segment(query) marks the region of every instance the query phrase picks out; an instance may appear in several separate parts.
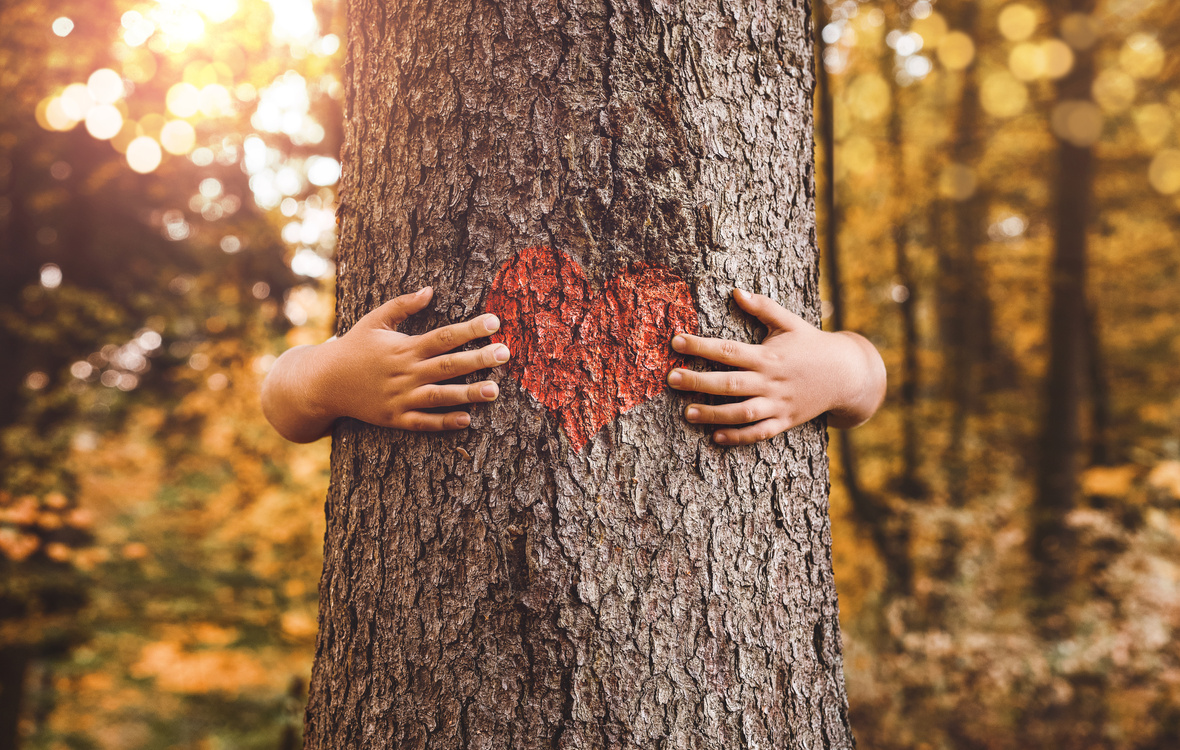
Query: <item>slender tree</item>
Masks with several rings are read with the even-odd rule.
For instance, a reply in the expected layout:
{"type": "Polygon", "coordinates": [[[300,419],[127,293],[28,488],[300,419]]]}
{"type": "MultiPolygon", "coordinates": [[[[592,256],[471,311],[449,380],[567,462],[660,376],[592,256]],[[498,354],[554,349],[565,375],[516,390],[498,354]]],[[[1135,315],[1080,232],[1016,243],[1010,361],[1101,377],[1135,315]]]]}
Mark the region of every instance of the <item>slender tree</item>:
{"type": "Polygon", "coordinates": [[[460,434],[399,433],[344,421],[334,431],[318,646],[305,725],[309,748],[565,747],[851,747],[831,564],[824,429],[816,422],[746,449],[722,450],[681,418],[684,403],[662,388],[672,327],[697,323],[702,334],[752,339],[758,332],[726,302],[734,284],[762,290],[818,323],[811,109],[813,78],[808,2],[705,2],[403,3],[357,0],[349,3],[345,167],[338,277],[338,320],[342,331],[391,295],[432,284],[436,303],[408,332],[465,319],[492,306],[502,312],[504,338],[518,343],[511,365],[498,374],[502,394],[460,434]]]}
{"type": "MultiPolygon", "coordinates": [[[[1094,163],[1092,148],[1061,137],[1058,145],[1054,246],[1050,272],[1050,304],[1047,332],[1049,360],[1045,381],[1045,408],[1041,428],[1037,491],[1032,510],[1031,555],[1036,564],[1035,588],[1041,607],[1042,625],[1052,632],[1063,626],[1062,614],[1069,595],[1075,541],[1065,518],[1076,502],[1081,444],[1080,412],[1087,369],[1086,255],[1094,163]]],[[[1093,58],[1086,52],[1078,54],[1072,71],[1058,82],[1058,98],[1063,101],[1089,100],[1094,77],[1093,58]]],[[[1095,0],[1071,0],[1067,12],[1088,13],[1094,11],[1095,0]]]]}

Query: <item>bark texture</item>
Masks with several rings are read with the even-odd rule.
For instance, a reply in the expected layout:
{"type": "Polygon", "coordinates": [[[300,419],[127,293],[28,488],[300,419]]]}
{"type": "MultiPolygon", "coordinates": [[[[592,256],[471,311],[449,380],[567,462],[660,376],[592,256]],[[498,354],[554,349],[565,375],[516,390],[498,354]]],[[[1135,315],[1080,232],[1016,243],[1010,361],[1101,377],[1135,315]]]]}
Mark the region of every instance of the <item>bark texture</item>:
{"type": "MultiPolygon", "coordinates": [[[[318,647],[305,728],[308,748],[709,748],[850,747],[827,513],[828,472],[824,426],[817,421],[757,446],[722,450],[682,418],[684,400],[664,389],[595,430],[581,447],[562,429],[563,414],[550,412],[501,367],[499,401],[473,409],[470,430],[444,435],[401,433],[343,421],[334,434],[318,647]]],[[[661,268],[688,285],[703,333],[757,341],[763,331],[728,301],[734,284],[767,293],[818,324],[811,119],[812,61],[806,1],[754,2],[394,2],[351,0],[338,308],[340,330],[389,297],[428,283],[436,288],[433,309],[411,321],[414,333],[485,311],[496,275],[526,248],[551,248],[575,260],[596,295],[636,267],[661,268]]]]}

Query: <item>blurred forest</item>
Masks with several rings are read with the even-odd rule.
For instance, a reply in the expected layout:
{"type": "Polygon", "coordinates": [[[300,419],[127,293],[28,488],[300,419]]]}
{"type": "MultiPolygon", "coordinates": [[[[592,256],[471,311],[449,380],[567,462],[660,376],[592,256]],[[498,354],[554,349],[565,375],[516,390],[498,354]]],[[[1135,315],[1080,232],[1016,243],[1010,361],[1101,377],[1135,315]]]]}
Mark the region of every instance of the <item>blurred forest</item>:
{"type": "MultiPolygon", "coordinates": [[[[832,434],[834,551],[853,724],[862,748],[1174,748],[1180,738],[1180,495],[1180,226],[1180,5],[1168,0],[817,2],[816,156],[826,326],[863,331],[881,348],[890,372],[890,398],[868,426],[832,434]]],[[[0,748],[297,748],[313,648],[329,444],[285,444],[262,419],[257,396],[261,376],[284,348],[331,335],[335,197],[341,129],[342,9],[335,0],[68,0],[49,4],[15,0],[0,5],[0,573],[0,748]]]]}

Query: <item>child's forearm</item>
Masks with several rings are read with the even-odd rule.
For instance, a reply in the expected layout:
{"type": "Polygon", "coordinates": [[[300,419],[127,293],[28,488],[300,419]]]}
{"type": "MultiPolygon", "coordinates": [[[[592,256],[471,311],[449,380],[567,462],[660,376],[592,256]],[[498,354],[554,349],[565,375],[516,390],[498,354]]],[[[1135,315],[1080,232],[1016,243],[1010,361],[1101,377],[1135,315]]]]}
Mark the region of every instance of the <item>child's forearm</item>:
{"type": "Polygon", "coordinates": [[[886,391],[886,368],[879,353],[872,343],[860,335],[852,332],[843,331],[832,334],[844,339],[845,354],[843,358],[845,373],[846,391],[838,397],[837,405],[828,411],[828,424],[833,427],[846,429],[858,426],[874,415],[884,400],[886,391]]]}
{"type": "Polygon", "coordinates": [[[274,363],[262,385],[261,400],[264,415],[274,428],[286,439],[299,443],[313,442],[328,434],[338,416],[317,401],[316,394],[320,389],[318,360],[324,353],[323,348],[329,345],[334,339],[324,344],[297,346],[283,353],[274,363]]]}

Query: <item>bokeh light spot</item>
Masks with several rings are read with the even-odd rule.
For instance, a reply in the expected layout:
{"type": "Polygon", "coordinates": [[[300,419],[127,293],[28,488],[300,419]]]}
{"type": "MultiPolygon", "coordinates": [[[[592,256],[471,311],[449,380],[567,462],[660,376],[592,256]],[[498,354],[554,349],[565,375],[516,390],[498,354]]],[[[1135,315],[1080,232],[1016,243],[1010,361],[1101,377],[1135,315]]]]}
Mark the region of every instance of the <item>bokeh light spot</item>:
{"type": "Polygon", "coordinates": [[[1130,107],[1136,97],[1136,87],[1135,80],[1127,73],[1121,70],[1108,68],[1102,71],[1096,78],[1092,87],[1092,92],[1095,100],[1106,112],[1114,114],[1121,113],[1130,107]]]}
{"type": "Polygon", "coordinates": [[[1119,58],[1119,64],[1125,71],[1136,78],[1154,78],[1162,71],[1164,63],[1164,50],[1156,38],[1150,34],[1142,33],[1137,33],[1130,36],[1120,51],[1119,58]]]}
{"type": "Polygon", "coordinates": [[[1136,109],[1133,115],[1136,127],[1141,138],[1146,146],[1153,149],[1161,146],[1171,132],[1173,127],[1172,115],[1169,109],[1164,105],[1157,103],[1151,103],[1136,109]]]}
{"type": "Polygon", "coordinates": [[[938,57],[941,63],[950,70],[963,70],[971,64],[975,56],[975,46],[972,38],[963,32],[955,31],[947,34],[941,41],[937,49],[938,57]]]}
{"type": "Polygon", "coordinates": [[[1047,66],[1045,51],[1041,45],[1029,42],[1024,42],[1014,46],[1009,55],[1009,67],[1014,77],[1022,81],[1032,81],[1045,75],[1047,66]]]}
{"type": "Polygon", "coordinates": [[[177,117],[184,118],[190,117],[196,114],[200,106],[200,91],[190,83],[181,82],[171,86],[166,95],[166,106],[169,112],[177,117]]]}
{"type": "Polygon", "coordinates": [[[915,21],[911,27],[913,32],[918,34],[924,39],[924,46],[931,48],[937,48],[948,31],[947,21],[941,14],[932,12],[927,17],[915,21]]]}
{"type": "Polygon", "coordinates": [[[99,104],[89,109],[85,119],[85,126],[90,135],[99,140],[109,140],[119,133],[123,125],[123,117],[117,108],[110,104],[99,104]]]}
{"type": "Polygon", "coordinates": [[[1049,39],[1042,43],[1045,60],[1045,76],[1051,79],[1062,78],[1072,70],[1075,60],[1074,54],[1069,45],[1058,39],[1049,39]]]}
{"type": "Polygon", "coordinates": [[[50,263],[42,266],[40,270],[40,282],[43,287],[47,289],[55,289],[59,287],[63,280],[63,273],[58,265],[50,263]]]}
{"type": "Polygon", "coordinates": [[[116,71],[108,68],[102,68],[93,72],[88,79],[87,88],[92,100],[99,104],[112,104],[124,95],[124,86],[122,78],[116,71]]]}
{"type": "Polygon", "coordinates": [[[888,112],[890,104],[890,93],[889,84],[879,75],[875,73],[866,73],[856,77],[848,87],[846,97],[850,110],[858,117],[863,120],[872,121],[879,119],[888,112]]]}
{"type": "Polygon", "coordinates": [[[1062,37],[1074,50],[1083,51],[1090,49],[1097,41],[1099,34],[1099,28],[1097,23],[1091,16],[1081,13],[1073,13],[1068,15],[1062,20],[1060,29],[1062,37]]]}
{"type": "Polygon", "coordinates": [[[51,27],[54,34],[60,37],[65,37],[71,33],[75,26],[74,22],[69,17],[57,17],[53,22],[51,27]]]}
{"type": "Polygon", "coordinates": [[[55,97],[48,102],[45,112],[45,121],[51,129],[59,131],[66,131],[71,129],[76,126],[79,120],[71,117],[67,114],[61,97],[55,97]]]}
{"type": "Polygon", "coordinates": [[[66,87],[60,97],[65,114],[74,121],[80,121],[84,119],[87,112],[94,102],[86,85],[79,83],[74,83],[66,87]]]}
{"type": "Polygon", "coordinates": [[[322,187],[336,184],[341,174],[341,165],[334,159],[330,157],[313,156],[308,160],[307,179],[311,184],[322,187]]]}
{"type": "Polygon", "coordinates": [[[177,155],[183,155],[189,153],[194,147],[196,140],[195,130],[191,124],[183,120],[172,120],[163,125],[159,134],[161,143],[164,149],[170,153],[177,155]]]}
{"type": "Polygon", "coordinates": [[[983,82],[980,89],[980,101],[985,111],[992,116],[1006,118],[1020,113],[1028,103],[1028,92],[1026,87],[1010,73],[1006,71],[991,73],[983,82]]]}
{"type": "Polygon", "coordinates": [[[142,174],[150,173],[158,167],[162,159],[162,154],[160,146],[152,137],[142,136],[133,140],[128,146],[126,154],[127,161],[132,170],[142,174]]]}
{"type": "Polygon", "coordinates": [[[998,25],[1002,35],[1010,41],[1022,41],[1031,37],[1037,27],[1037,15],[1035,10],[1029,6],[1018,3],[1014,3],[1005,7],[1000,13],[998,19],[998,25]]]}
{"type": "Polygon", "coordinates": [[[1104,116],[1102,110],[1090,100],[1070,100],[1058,104],[1054,109],[1051,116],[1051,128],[1057,137],[1080,148],[1086,148],[1097,142],[1101,136],[1104,124],[1104,116]]]}
{"type": "Polygon", "coordinates": [[[1153,188],[1164,195],[1172,195],[1180,192],[1180,150],[1168,149],[1157,153],[1151,163],[1149,170],[1149,181],[1153,188]]]}

